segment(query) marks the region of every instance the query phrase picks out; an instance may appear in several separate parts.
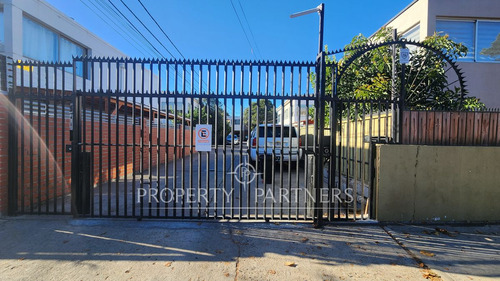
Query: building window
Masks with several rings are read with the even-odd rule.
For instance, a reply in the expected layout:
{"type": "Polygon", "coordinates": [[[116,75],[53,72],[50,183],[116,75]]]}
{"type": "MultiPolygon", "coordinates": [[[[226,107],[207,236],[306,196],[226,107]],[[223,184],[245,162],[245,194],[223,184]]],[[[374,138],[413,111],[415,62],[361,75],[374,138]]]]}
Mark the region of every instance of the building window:
{"type": "Polygon", "coordinates": [[[36,60],[43,61],[58,61],[58,38],[56,34],[48,29],[25,17],[23,19],[23,56],[31,58],[36,60]]]}
{"type": "Polygon", "coordinates": [[[436,23],[436,32],[441,35],[449,35],[449,38],[455,42],[464,44],[468,48],[468,52],[466,56],[457,60],[462,61],[474,61],[475,47],[475,37],[474,39],[475,23],[472,21],[465,21],[443,20],[438,20],[436,23]]]}
{"type": "Polygon", "coordinates": [[[479,62],[496,62],[500,61],[500,21],[486,21],[482,20],[470,21],[448,20],[438,20],[436,23],[436,30],[440,35],[448,34],[453,41],[464,44],[468,49],[467,57],[459,58],[459,61],[466,61],[470,62],[474,61],[479,62]]]}
{"type": "Polygon", "coordinates": [[[477,57],[477,61],[500,61],[500,22],[478,21],[478,25],[477,32],[478,32],[477,47],[478,52],[477,57]]]}
{"type": "MultiPolygon", "coordinates": [[[[26,17],[23,17],[23,56],[36,60],[41,61],[56,62],[54,61],[71,62],[73,56],[82,56],[86,54],[86,49],[79,45],[45,27],[26,17]]],[[[82,76],[84,72],[81,64],[76,66],[76,74],[82,76]]]]}
{"type": "Polygon", "coordinates": [[[0,43],[4,43],[5,42],[4,39],[4,26],[5,28],[4,21],[4,13],[2,9],[0,9],[0,43]]]}
{"type": "Polygon", "coordinates": [[[420,40],[420,26],[418,25],[416,25],[405,33],[404,33],[402,37],[408,40],[419,42],[420,40]]]}

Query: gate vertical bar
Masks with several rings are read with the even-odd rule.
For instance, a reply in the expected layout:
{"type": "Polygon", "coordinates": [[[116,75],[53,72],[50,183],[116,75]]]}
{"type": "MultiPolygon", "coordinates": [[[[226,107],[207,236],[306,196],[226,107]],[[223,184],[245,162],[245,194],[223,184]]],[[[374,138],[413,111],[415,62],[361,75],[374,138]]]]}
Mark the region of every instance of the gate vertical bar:
{"type": "MultiPolygon", "coordinates": [[[[13,66],[12,76],[13,86],[9,90],[9,99],[10,103],[8,109],[8,174],[9,172],[8,181],[8,215],[11,216],[17,212],[18,208],[18,192],[19,188],[18,181],[18,129],[16,117],[16,96],[15,98],[16,91],[15,87],[16,83],[16,71],[13,66]]],[[[24,212],[24,191],[22,194],[22,208],[24,212]]],[[[23,92],[23,97],[20,104],[24,104],[24,90],[23,92]]],[[[20,118],[24,116],[24,111],[22,109],[20,118]]],[[[24,71],[21,65],[21,73],[24,71]]],[[[7,63],[5,66],[7,72],[7,63]]],[[[24,185],[20,187],[24,189],[24,185]]],[[[22,163],[22,164],[24,168],[24,163],[22,163]]]]}
{"type": "MultiPolygon", "coordinates": [[[[398,143],[402,143],[403,120],[403,111],[405,107],[406,91],[406,64],[402,64],[401,67],[401,85],[399,101],[399,106],[398,113],[399,111],[398,118],[399,123],[398,125],[399,129],[398,136],[397,141],[398,139],[398,143]]],[[[406,44],[403,44],[402,48],[406,48],[406,44]]]]}
{"type": "MultiPolygon", "coordinates": [[[[392,64],[391,95],[391,99],[393,100],[395,99],[397,95],[396,82],[397,77],[396,76],[396,58],[397,53],[396,46],[394,43],[391,48],[392,56],[392,64]]],[[[397,142],[401,141],[395,136],[398,136],[398,125],[396,121],[397,120],[398,120],[396,116],[397,114],[396,103],[392,103],[391,105],[392,123],[392,135],[393,139],[396,143],[397,142]]],[[[395,41],[397,40],[397,29],[393,29],[392,40],[395,41]]]]}
{"type": "Polygon", "coordinates": [[[80,203],[78,193],[80,189],[78,185],[81,183],[80,172],[80,157],[81,153],[80,149],[81,137],[80,120],[81,116],[81,101],[77,94],[76,75],[76,62],[73,58],[73,77],[72,82],[73,86],[72,93],[72,138],[72,150],[71,173],[71,211],[74,216],[78,216],[80,203]]]}
{"type": "MultiPolygon", "coordinates": [[[[318,148],[316,152],[316,161],[314,185],[315,185],[315,198],[314,221],[314,227],[321,227],[322,221],[322,206],[319,200],[321,197],[321,188],[323,185],[323,167],[324,135],[325,121],[324,117],[325,113],[325,102],[324,104],[325,96],[325,54],[321,51],[318,59],[316,73],[318,72],[316,84],[317,82],[315,104],[317,115],[316,121],[318,122],[317,129],[317,142],[318,148]]],[[[322,35],[322,18],[321,16],[320,32],[322,35]]]]}

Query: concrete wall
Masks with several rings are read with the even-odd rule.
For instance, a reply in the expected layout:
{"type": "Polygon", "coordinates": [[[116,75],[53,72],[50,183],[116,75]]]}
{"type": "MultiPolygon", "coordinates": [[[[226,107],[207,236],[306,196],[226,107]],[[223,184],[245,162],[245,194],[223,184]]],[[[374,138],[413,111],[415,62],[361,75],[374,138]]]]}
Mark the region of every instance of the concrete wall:
{"type": "MultiPolygon", "coordinates": [[[[496,0],[418,0],[413,2],[405,9],[388,22],[385,26],[396,28],[400,34],[406,32],[418,24],[420,25],[420,40],[424,40],[425,38],[434,34],[436,30],[436,20],[441,18],[456,19],[463,19],[476,20],[474,19],[500,21],[500,1],[496,0]]],[[[461,62],[457,64],[463,69],[469,95],[478,97],[485,103],[487,107],[500,107],[500,80],[495,78],[500,71],[500,63],[490,62],[461,62]]]]}
{"type": "Polygon", "coordinates": [[[376,145],[376,177],[375,181],[376,193],[375,218],[380,221],[421,222],[453,221],[460,222],[467,222],[500,221],[500,205],[498,201],[500,197],[500,147],[419,146],[411,145],[376,145]]]}

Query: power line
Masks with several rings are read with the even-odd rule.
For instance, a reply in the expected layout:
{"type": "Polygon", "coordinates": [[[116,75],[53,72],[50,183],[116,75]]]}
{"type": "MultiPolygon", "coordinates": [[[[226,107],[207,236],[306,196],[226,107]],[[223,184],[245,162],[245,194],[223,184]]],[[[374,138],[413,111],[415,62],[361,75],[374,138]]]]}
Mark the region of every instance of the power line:
{"type": "MultiPolygon", "coordinates": [[[[122,22],[121,23],[116,25],[122,26],[130,33],[131,38],[136,38],[140,41],[142,40],[137,36],[138,32],[134,30],[130,23],[125,22],[123,19],[107,2],[99,0],[93,0],[95,1],[102,7],[111,13],[111,14],[118,22],[122,22]]],[[[152,56],[161,56],[161,54],[155,53],[154,49],[144,40],[143,41],[142,39],[143,43],[139,43],[143,48],[146,47],[149,49],[148,53],[152,56]]]]}
{"type": "Polygon", "coordinates": [[[136,20],[140,22],[141,24],[153,37],[171,56],[171,57],[175,59],[175,57],[168,49],[150,30],[137,16],[128,6],[123,0],[120,0],[120,1],[129,11],[136,19],[136,20]]]}
{"type": "MultiPolygon", "coordinates": [[[[170,42],[181,56],[184,59],[186,59],[182,53],[171,39],[166,33],[156,20],[149,11],[143,4],[141,0],[138,0],[138,1],[144,9],[146,12],[165,36],[170,42]]],[[[199,79],[200,77],[200,76],[198,72],[195,72],[196,75],[197,73],[198,78],[194,77],[195,82],[198,83],[199,83],[198,77],[199,79]]],[[[205,89],[208,87],[206,81],[205,82],[202,78],[201,80],[205,87],[205,89]]]]}
{"type": "MultiPolygon", "coordinates": [[[[101,16],[98,12],[88,5],[87,6],[87,1],[81,0],[80,0],[85,6],[100,18],[116,32],[124,39],[127,40],[133,40],[137,45],[135,46],[138,51],[142,54],[144,55],[146,54],[142,52],[147,50],[143,49],[140,49],[136,46],[143,46],[139,44],[138,43],[134,37],[129,34],[119,25],[115,23],[111,20],[111,22],[113,22],[115,26],[119,27],[119,29],[123,32],[119,32],[105,17],[101,16]],[[124,34],[125,34],[130,38],[125,38],[124,34]]],[[[101,13],[104,15],[106,14],[103,10],[96,6],[94,2],[88,1],[89,2],[101,13]]]]}
{"type": "Polygon", "coordinates": [[[170,38],[158,23],[153,16],[152,16],[148,10],[143,4],[141,0],[138,0],[138,1],[150,17],[155,23],[157,26],[162,32],[181,56],[184,60],[185,59],[184,55],[181,52],[170,38]]]}
{"type": "Polygon", "coordinates": [[[240,0],[238,0],[239,5],[243,14],[245,20],[247,24],[250,34],[252,38],[257,51],[258,52],[260,57],[262,58],[262,53],[261,53],[254,36],[250,25],[247,19],[246,14],[241,4],[240,0]]]}
{"type": "MultiPolygon", "coordinates": [[[[102,7],[113,13],[117,17],[119,21],[123,21],[124,18],[127,22],[122,26],[127,26],[129,30],[131,30],[137,34],[139,34],[142,38],[147,44],[144,44],[155,52],[157,56],[167,59],[157,48],[155,48],[151,41],[149,41],[127,17],[122,13],[118,7],[113,4],[110,0],[107,1],[113,6],[111,8],[106,2],[100,3],[102,2],[97,1],[102,7]]],[[[131,10],[126,4],[121,1],[127,8],[136,18],[153,36],[157,41],[161,43],[157,37],[152,34],[152,33],[144,24],[131,10]]],[[[198,85],[199,81],[196,76],[198,76],[202,80],[203,88],[207,89],[207,83],[201,78],[199,72],[194,72],[194,77],[193,77],[198,85]]],[[[175,56],[162,44],[162,45],[169,53],[175,60],[175,56]]],[[[181,72],[177,72],[176,79],[181,79],[181,72]]],[[[191,87],[191,82],[186,79],[186,83],[188,87],[191,87]]],[[[106,15],[107,13],[100,9],[94,5],[100,12],[106,15]]],[[[118,32],[108,21],[104,21],[111,27],[118,32]]],[[[170,64],[170,70],[175,71],[174,66],[170,64]]],[[[84,3],[85,5],[95,13],[95,11],[90,7],[84,3]]],[[[182,53],[176,48],[179,52],[182,56],[182,53]]],[[[103,18],[98,14],[96,13],[99,17],[103,18]]],[[[123,31],[123,27],[119,29],[123,31]]],[[[124,35],[120,34],[122,37],[124,35]]],[[[82,2],[85,0],[81,0],[82,2]]],[[[121,26],[117,24],[117,26],[121,26]]],[[[136,43],[138,42],[134,40],[136,43]]],[[[189,73],[189,71],[185,74],[189,73]]]]}
{"type": "Polygon", "coordinates": [[[126,20],[127,20],[127,22],[131,24],[134,29],[149,43],[147,44],[150,44],[152,48],[164,58],[165,58],[158,49],[156,49],[152,43],[137,29],[133,23],[131,23],[129,19],[110,1],[112,0],[108,0],[109,3],[113,6],[115,10],[119,12],[122,17],[126,20]]]}
{"type": "Polygon", "coordinates": [[[232,0],[230,0],[231,5],[237,17],[239,23],[243,31],[247,41],[250,47],[252,54],[257,58],[256,54],[254,53],[253,48],[247,34],[245,30],[238,14],[236,10],[232,0]]]}
{"type": "Polygon", "coordinates": [[[141,39],[141,34],[135,26],[134,26],[129,22],[125,21],[123,17],[117,12],[115,8],[105,1],[98,0],[94,0],[100,5],[110,12],[112,16],[114,16],[117,20],[119,22],[129,31],[132,36],[143,42],[143,43],[140,44],[149,49],[149,53],[151,54],[151,57],[162,57],[162,54],[153,48],[152,44],[147,40],[143,37],[141,39]]]}

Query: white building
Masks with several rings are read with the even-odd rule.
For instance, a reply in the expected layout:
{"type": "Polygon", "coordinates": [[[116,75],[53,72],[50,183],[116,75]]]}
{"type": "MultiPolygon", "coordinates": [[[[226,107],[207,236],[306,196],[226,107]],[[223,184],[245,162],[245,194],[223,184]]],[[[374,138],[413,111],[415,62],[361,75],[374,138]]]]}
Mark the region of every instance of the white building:
{"type": "Polygon", "coordinates": [[[415,0],[383,26],[395,28],[400,34],[409,39],[421,41],[437,32],[443,35],[448,34],[452,40],[465,44],[468,48],[467,57],[458,59],[458,63],[464,72],[467,87],[470,95],[478,97],[488,107],[500,107],[500,61],[500,0],[415,0]]]}
{"type": "MultiPolygon", "coordinates": [[[[124,58],[128,56],[43,0],[0,0],[0,54],[18,61],[72,62],[73,57],[84,56],[120,58],[124,58]]],[[[133,91],[134,78],[137,85],[141,85],[140,89],[135,90],[144,92],[159,91],[159,79],[157,74],[150,76],[150,70],[144,68],[144,75],[138,65],[133,72],[130,66],[111,64],[109,68],[111,80],[107,79],[106,75],[102,76],[98,73],[106,73],[108,65],[104,63],[101,70],[92,68],[94,72],[94,85],[96,89],[102,85],[103,90],[122,90],[127,89],[133,91]],[[125,67],[128,67],[128,85],[124,85],[125,67]],[[116,80],[118,76],[121,83],[117,86],[116,80]],[[144,79],[144,85],[140,84],[144,79]]],[[[65,85],[57,85],[58,89],[63,86],[65,90],[72,90],[73,82],[72,68],[56,68],[56,71],[40,72],[40,79],[32,83],[40,83],[40,87],[52,89],[54,85],[54,73],[57,73],[57,81],[62,81],[61,76],[65,77],[65,85]]],[[[76,64],[76,88],[81,90],[85,78],[87,90],[91,88],[91,69],[83,69],[83,64],[76,64]]],[[[30,84],[28,72],[32,72],[32,77],[37,77],[37,68],[26,67],[22,69],[15,69],[17,86],[30,84]],[[21,81],[20,71],[24,71],[24,82],[21,81]]],[[[183,101],[177,100],[178,107],[182,109],[183,102],[186,106],[185,110],[189,110],[190,98],[183,101]]],[[[169,99],[170,105],[175,103],[175,99],[169,99]]]]}
{"type": "Polygon", "coordinates": [[[284,105],[280,105],[276,110],[277,118],[277,123],[280,124],[297,126],[300,122],[301,125],[306,124],[309,119],[310,119],[309,114],[308,106],[306,101],[302,101],[295,100],[291,101],[289,100],[285,100],[284,105]]]}
{"type": "Polygon", "coordinates": [[[89,55],[93,56],[118,57],[126,57],[126,55],[79,24],[43,0],[0,0],[0,53],[16,60],[23,60],[28,59],[40,61],[71,61],[73,56],[89,55]]]}
{"type": "Polygon", "coordinates": [[[231,117],[227,117],[226,120],[229,124],[231,128],[235,135],[240,135],[241,133],[242,124],[241,123],[241,116],[229,116],[231,117]],[[234,122],[233,124],[233,120],[234,118],[234,122]]]}

